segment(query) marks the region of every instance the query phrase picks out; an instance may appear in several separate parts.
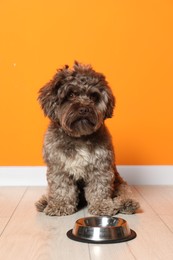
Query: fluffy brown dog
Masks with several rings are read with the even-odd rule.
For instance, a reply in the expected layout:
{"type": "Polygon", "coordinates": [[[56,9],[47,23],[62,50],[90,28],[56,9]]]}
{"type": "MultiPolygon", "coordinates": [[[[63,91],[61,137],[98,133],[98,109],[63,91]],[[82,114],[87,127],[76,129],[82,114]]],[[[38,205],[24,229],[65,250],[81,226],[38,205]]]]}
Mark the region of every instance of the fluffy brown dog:
{"type": "Polygon", "coordinates": [[[112,92],[105,79],[104,75],[96,72],[88,65],[81,65],[76,61],[72,69],[67,66],[57,71],[53,79],[42,88],[40,90],[38,98],[45,115],[49,117],[51,121],[45,137],[43,152],[44,159],[47,165],[48,194],[43,196],[36,204],[37,211],[43,211],[48,215],[67,215],[72,214],[77,211],[80,200],[84,195],[88,205],[88,209],[91,214],[98,215],[113,215],[119,212],[124,213],[134,213],[139,206],[138,202],[134,201],[129,187],[123,180],[116,171],[114,153],[110,135],[104,123],[104,119],[112,117],[115,101],[112,92]]]}

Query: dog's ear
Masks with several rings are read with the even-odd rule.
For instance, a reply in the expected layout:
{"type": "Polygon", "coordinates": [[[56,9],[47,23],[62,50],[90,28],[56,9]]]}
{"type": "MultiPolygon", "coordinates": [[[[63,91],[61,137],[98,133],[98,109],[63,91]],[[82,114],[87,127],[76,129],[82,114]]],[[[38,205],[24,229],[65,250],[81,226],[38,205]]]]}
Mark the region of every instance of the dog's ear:
{"type": "Polygon", "coordinates": [[[62,84],[68,73],[68,65],[66,65],[61,69],[57,70],[57,72],[51,80],[44,86],[39,90],[39,93],[38,100],[44,112],[45,116],[48,116],[51,120],[55,120],[55,107],[57,106],[58,102],[58,91],[62,84]]]}
{"type": "Polygon", "coordinates": [[[105,94],[107,100],[106,104],[107,102],[107,109],[105,115],[105,119],[107,118],[111,118],[113,116],[113,112],[115,105],[115,98],[110,88],[108,87],[105,94]]]}

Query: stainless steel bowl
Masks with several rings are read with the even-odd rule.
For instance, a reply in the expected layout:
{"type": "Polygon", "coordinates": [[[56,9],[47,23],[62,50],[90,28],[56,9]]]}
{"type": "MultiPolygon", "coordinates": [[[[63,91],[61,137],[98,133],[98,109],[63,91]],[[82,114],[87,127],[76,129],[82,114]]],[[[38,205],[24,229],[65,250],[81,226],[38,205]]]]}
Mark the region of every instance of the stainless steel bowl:
{"type": "Polygon", "coordinates": [[[115,243],[127,241],[132,239],[136,237],[136,233],[132,230],[129,227],[125,219],[113,217],[104,216],[102,217],[89,217],[78,219],[75,224],[73,229],[67,232],[67,236],[71,239],[81,242],[92,243],[115,243]]]}

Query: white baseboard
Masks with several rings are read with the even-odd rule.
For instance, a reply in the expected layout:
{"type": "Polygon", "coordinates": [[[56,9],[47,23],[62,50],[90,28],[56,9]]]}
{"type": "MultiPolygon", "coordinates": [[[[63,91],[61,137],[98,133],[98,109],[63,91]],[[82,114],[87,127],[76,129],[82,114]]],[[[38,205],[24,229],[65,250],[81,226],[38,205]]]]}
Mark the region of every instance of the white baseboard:
{"type": "Polygon", "coordinates": [[[45,186],[47,185],[46,180],[46,167],[44,166],[1,166],[0,169],[0,186],[45,186]]]}
{"type": "MultiPolygon", "coordinates": [[[[173,165],[171,166],[117,166],[118,171],[125,181],[132,185],[173,185],[173,165]]],[[[0,166],[0,186],[47,186],[46,175],[46,166],[10,166],[0,166]]]]}
{"type": "Polygon", "coordinates": [[[149,166],[144,166],[140,165],[142,166],[119,166],[117,167],[120,174],[129,184],[136,185],[173,185],[173,165],[166,166],[166,165],[161,166],[157,165],[149,166]]]}

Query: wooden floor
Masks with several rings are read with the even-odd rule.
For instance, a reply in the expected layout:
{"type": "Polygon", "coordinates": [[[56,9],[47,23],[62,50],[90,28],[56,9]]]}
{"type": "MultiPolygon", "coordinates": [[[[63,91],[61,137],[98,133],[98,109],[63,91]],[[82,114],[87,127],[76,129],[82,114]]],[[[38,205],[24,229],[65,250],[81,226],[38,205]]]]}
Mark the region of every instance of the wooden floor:
{"type": "Polygon", "coordinates": [[[45,188],[39,187],[18,187],[0,187],[0,260],[33,260],[37,259],[42,260],[103,260],[107,259],[126,260],[134,259],[145,260],[173,260],[173,186],[138,186],[133,188],[136,197],[140,203],[142,210],[138,214],[132,215],[116,215],[127,220],[130,228],[135,230],[137,234],[137,238],[128,242],[116,244],[94,245],[75,242],[67,238],[66,233],[74,224],[77,219],[84,216],[88,216],[87,209],[82,210],[74,215],[65,217],[49,217],[41,213],[37,213],[34,206],[34,202],[39,198],[41,194],[45,192],[45,188]]]}

